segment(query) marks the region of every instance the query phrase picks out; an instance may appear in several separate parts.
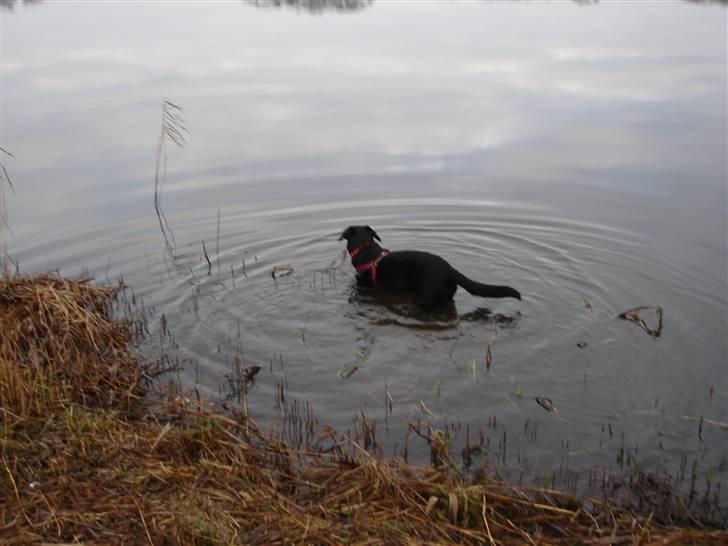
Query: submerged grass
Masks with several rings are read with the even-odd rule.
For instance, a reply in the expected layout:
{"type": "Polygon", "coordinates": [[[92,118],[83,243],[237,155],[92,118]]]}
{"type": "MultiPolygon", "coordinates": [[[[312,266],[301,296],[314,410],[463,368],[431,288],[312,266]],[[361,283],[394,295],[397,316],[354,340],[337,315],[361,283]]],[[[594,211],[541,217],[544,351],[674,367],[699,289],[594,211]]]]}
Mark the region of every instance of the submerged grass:
{"type": "MultiPolygon", "coordinates": [[[[651,514],[635,514],[559,492],[510,486],[484,475],[471,483],[443,466],[422,468],[410,466],[398,459],[377,459],[351,438],[335,438],[337,449],[298,450],[260,430],[244,411],[217,412],[213,406],[186,398],[170,387],[154,386],[155,368],[145,363],[130,349],[141,330],[130,320],[114,320],[110,306],[116,291],[51,275],[25,278],[0,278],[0,542],[5,544],[46,543],[203,544],[278,544],[298,542],[316,544],[413,544],[418,543],[531,544],[726,544],[728,531],[676,526],[651,514]]],[[[441,458],[448,459],[443,440],[441,458]]]]}

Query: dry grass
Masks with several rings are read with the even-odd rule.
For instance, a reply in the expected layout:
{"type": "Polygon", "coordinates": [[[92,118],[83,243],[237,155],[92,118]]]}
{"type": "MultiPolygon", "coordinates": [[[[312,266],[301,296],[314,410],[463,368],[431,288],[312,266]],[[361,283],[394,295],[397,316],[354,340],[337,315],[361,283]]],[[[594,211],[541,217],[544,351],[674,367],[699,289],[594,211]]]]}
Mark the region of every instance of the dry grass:
{"type": "Polygon", "coordinates": [[[95,287],[87,283],[70,281],[53,275],[30,278],[0,278],[0,331],[2,335],[0,346],[0,399],[3,409],[24,418],[46,415],[57,406],[72,402],[91,407],[128,411],[144,393],[141,383],[143,370],[129,351],[129,321],[110,321],[107,306],[113,293],[108,289],[95,287]]]}
{"type": "MultiPolygon", "coordinates": [[[[651,517],[616,510],[595,502],[586,503],[561,492],[515,488],[483,476],[479,483],[465,483],[445,469],[411,467],[401,461],[376,459],[351,439],[333,437],[340,449],[308,452],[294,449],[258,429],[242,412],[219,413],[209,406],[189,400],[170,389],[149,391],[149,371],[129,348],[138,330],[132,322],[113,320],[108,305],[114,291],[49,275],[31,278],[0,279],[0,542],[7,544],[37,543],[210,544],[354,543],[359,544],[475,543],[480,544],[726,544],[726,531],[671,527],[651,517]]],[[[333,441],[329,433],[321,442],[333,441]]]]}

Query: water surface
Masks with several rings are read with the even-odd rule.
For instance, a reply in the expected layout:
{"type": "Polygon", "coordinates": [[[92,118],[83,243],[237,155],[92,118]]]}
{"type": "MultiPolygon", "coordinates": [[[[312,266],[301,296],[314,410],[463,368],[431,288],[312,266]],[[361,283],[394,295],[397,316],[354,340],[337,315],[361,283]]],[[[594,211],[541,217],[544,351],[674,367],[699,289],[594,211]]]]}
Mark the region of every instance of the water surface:
{"type": "MultiPolygon", "coordinates": [[[[8,199],[9,251],[25,273],[55,268],[72,275],[87,270],[103,281],[122,275],[153,311],[153,325],[164,315],[180,354],[189,360],[181,380],[211,398],[223,397],[236,350],[245,364],[263,367],[250,394],[251,413],[274,428],[280,425],[275,393],[284,384],[288,398],[310,401],[320,421],[345,430],[362,410],[376,425],[385,454],[403,454],[408,423],[419,421],[441,429],[454,423],[488,448],[476,459],[504,475],[594,491],[593,473],[628,475],[631,470],[668,471],[685,491],[693,463],[699,470],[699,488],[725,480],[727,430],[704,421],[727,422],[728,388],[726,381],[726,9],[680,2],[583,6],[561,3],[351,3],[353,10],[254,7],[248,3],[46,3],[0,10],[2,42],[2,146],[16,156],[3,158],[17,189],[8,199]],[[338,236],[347,225],[373,225],[389,249],[418,249],[438,253],[474,280],[518,287],[524,301],[478,299],[459,290],[452,313],[424,316],[405,301],[382,302],[357,292],[338,236]],[[188,136],[184,150],[169,145],[163,203],[177,246],[167,253],[153,205],[155,154],[164,96],[183,107],[188,136]],[[659,339],[615,315],[637,305],[661,305],[665,314],[659,339]],[[551,414],[535,402],[535,397],[548,397],[559,411],[551,414]],[[294,274],[273,279],[274,266],[293,266],[294,274]]],[[[413,435],[406,446],[410,459],[427,462],[427,446],[413,435]]]]}

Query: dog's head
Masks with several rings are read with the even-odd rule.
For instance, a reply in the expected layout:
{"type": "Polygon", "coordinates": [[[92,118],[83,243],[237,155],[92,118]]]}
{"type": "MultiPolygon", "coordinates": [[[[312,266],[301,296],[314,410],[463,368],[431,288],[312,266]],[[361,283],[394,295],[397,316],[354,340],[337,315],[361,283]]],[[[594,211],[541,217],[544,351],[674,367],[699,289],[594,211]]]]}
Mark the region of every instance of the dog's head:
{"type": "Polygon", "coordinates": [[[350,226],[345,229],[340,236],[339,240],[345,239],[347,242],[347,250],[350,252],[364,244],[373,242],[373,240],[382,241],[378,235],[369,225],[365,226],[350,226]]]}

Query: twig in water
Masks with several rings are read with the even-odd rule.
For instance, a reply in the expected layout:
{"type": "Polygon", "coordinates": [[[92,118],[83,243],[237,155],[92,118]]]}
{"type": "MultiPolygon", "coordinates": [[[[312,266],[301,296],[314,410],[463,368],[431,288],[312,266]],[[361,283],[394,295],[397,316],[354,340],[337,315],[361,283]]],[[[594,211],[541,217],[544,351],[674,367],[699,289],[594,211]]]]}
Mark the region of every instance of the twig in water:
{"type": "Polygon", "coordinates": [[[220,239],[220,208],[218,208],[217,221],[216,245],[216,250],[217,262],[218,274],[221,268],[220,261],[219,241],[220,239]]]}
{"type": "Polygon", "coordinates": [[[208,255],[206,251],[204,240],[202,240],[202,245],[204,256],[208,264],[208,276],[211,275],[211,269],[212,267],[211,262],[208,255]]]}
{"type": "Polygon", "coordinates": [[[353,368],[347,369],[344,367],[339,368],[337,371],[337,376],[338,374],[340,378],[347,379],[349,378],[359,369],[357,365],[352,367],[353,368]]]}
{"type": "Polygon", "coordinates": [[[684,420],[693,421],[718,427],[723,429],[728,430],[728,422],[725,422],[708,419],[703,417],[699,417],[687,416],[684,415],[680,417],[684,420]]]}
{"type": "Polygon", "coordinates": [[[550,412],[558,412],[554,405],[550,398],[542,397],[538,396],[534,398],[538,404],[545,409],[550,412]]]}
{"type": "Polygon", "coordinates": [[[649,336],[656,338],[661,335],[663,324],[663,309],[659,306],[639,306],[625,311],[619,314],[617,318],[623,320],[628,320],[634,322],[644,330],[649,336]],[[654,310],[657,316],[658,324],[656,328],[650,328],[642,317],[641,318],[640,312],[647,310],[654,310]]]}
{"type": "Polygon", "coordinates": [[[493,332],[490,340],[487,345],[486,350],[485,356],[486,370],[489,371],[493,360],[491,349],[496,337],[497,333],[497,322],[493,321],[493,332]]]}
{"type": "Polygon", "coordinates": [[[291,274],[295,271],[293,267],[289,266],[274,266],[271,272],[271,275],[274,280],[278,277],[287,276],[291,274]]]}

